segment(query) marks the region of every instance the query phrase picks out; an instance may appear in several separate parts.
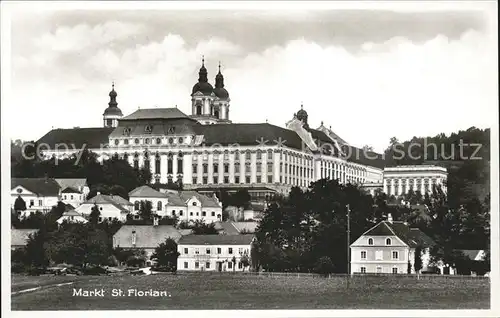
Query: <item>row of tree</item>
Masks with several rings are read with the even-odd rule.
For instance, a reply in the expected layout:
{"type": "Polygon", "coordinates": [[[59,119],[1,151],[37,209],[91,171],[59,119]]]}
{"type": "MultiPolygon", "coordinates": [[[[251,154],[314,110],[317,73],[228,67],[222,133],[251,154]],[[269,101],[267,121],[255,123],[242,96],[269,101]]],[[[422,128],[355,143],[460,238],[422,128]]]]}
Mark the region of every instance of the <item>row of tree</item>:
{"type": "Polygon", "coordinates": [[[288,197],[276,197],[265,212],[256,234],[257,240],[253,248],[254,260],[258,262],[257,266],[269,271],[325,271],[327,267],[332,272],[345,273],[347,269],[347,246],[375,224],[383,220],[390,212],[394,220],[407,221],[410,226],[419,228],[436,241],[436,246],[431,252],[434,262],[441,260],[449,264],[459,263],[463,258],[455,252],[459,249],[489,249],[489,206],[475,200],[455,210],[449,205],[445,193],[438,187],[434,187],[432,195],[425,195],[422,200],[428,207],[423,209],[408,205],[404,206],[388,204],[386,194],[378,192],[374,198],[353,184],[344,185],[335,180],[327,180],[323,179],[311,184],[307,191],[302,191],[298,188],[293,188],[288,197]],[[351,240],[347,242],[347,207],[349,207],[351,240]]]}

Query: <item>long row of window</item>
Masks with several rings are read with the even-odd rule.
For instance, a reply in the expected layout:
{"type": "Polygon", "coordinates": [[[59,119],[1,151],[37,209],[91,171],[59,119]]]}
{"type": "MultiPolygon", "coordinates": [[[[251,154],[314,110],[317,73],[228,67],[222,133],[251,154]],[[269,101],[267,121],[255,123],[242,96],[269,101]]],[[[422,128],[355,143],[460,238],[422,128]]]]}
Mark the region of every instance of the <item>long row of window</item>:
{"type": "Polygon", "coordinates": [[[157,137],[159,138],[145,138],[123,139],[114,139],[114,144],[115,146],[126,145],[132,145],[130,144],[139,145],[155,145],[153,144],[160,145],[164,144],[169,145],[182,145],[185,143],[185,139],[182,137],[170,137],[165,139],[161,138],[157,137]]]}
{"type": "MultiPolygon", "coordinates": [[[[223,251],[221,247],[213,248],[213,249],[208,247],[204,249],[205,254],[203,255],[211,255],[213,250],[216,254],[222,254],[223,251]]],[[[242,255],[243,254],[248,254],[248,249],[240,248],[238,248],[238,254],[242,255]]],[[[196,255],[200,255],[200,248],[192,248],[193,253],[196,255]]],[[[233,247],[228,247],[227,250],[227,254],[233,254],[233,247]]],[[[189,254],[189,248],[186,247],[182,249],[184,254],[189,254]]],[[[202,251],[203,253],[203,248],[202,251]]]]}
{"type": "MultiPolygon", "coordinates": [[[[243,269],[243,263],[241,262],[236,262],[234,266],[238,268],[239,269],[243,269]]],[[[203,268],[207,269],[211,269],[211,262],[204,262],[206,263],[202,263],[205,267],[203,268]]],[[[200,262],[196,261],[194,263],[194,269],[200,269],[200,262]]],[[[233,268],[233,263],[231,262],[227,262],[227,268],[230,270],[234,269],[233,268]]],[[[189,262],[184,262],[183,267],[183,269],[189,269],[189,262]]]]}

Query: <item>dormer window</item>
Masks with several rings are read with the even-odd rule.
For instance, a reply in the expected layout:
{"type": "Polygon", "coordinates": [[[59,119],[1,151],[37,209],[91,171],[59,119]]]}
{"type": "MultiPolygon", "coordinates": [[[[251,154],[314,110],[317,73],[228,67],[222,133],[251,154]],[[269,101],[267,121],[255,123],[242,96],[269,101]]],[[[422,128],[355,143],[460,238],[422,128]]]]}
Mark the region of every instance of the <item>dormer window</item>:
{"type": "Polygon", "coordinates": [[[168,128],[167,133],[170,134],[175,134],[175,127],[173,126],[169,127],[168,128]]]}
{"type": "Polygon", "coordinates": [[[154,128],[150,125],[146,125],[145,128],[145,132],[147,133],[151,133],[152,132],[152,128],[154,128]]]}
{"type": "Polygon", "coordinates": [[[125,136],[129,136],[131,131],[132,130],[128,127],[126,127],[125,129],[124,127],[123,133],[125,136]]]}
{"type": "Polygon", "coordinates": [[[386,245],[391,245],[392,244],[392,240],[389,238],[387,238],[386,241],[386,245]]]}

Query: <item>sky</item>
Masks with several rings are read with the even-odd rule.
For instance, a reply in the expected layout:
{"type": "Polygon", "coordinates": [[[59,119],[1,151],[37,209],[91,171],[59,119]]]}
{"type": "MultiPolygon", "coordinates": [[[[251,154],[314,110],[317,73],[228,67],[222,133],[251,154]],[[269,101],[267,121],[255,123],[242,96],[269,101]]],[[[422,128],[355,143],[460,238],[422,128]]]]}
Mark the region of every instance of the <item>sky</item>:
{"type": "Polygon", "coordinates": [[[368,145],[380,152],[387,147],[391,136],[406,141],[415,136],[433,136],[443,132],[447,134],[472,127],[486,128],[496,125],[498,98],[496,4],[490,3],[475,7],[465,7],[466,2],[460,2],[444,9],[428,11],[423,3],[417,8],[402,10],[387,4],[374,10],[362,7],[320,10],[316,7],[310,10],[241,10],[233,7],[229,10],[179,10],[173,7],[154,10],[130,10],[118,3],[101,10],[96,4],[90,10],[80,5],[71,10],[56,10],[47,5],[42,11],[26,5],[11,12],[10,86],[8,123],[13,139],[36,140],[53,128],[102,127],[102,113],[107,106],[112,80],[118,95],[118,105],[126,116],[139,108],[177,107],[189,116],[191,109],[191,90],[197,79],[203,55],[210,83],[214,84],[219,62],[231,100],[230,115],[233,122],[250,123],[267,122],[283,127],[303,105],[309,116],[309,125],[316,129],[322,122],[350,144],[360,147],[368,145]]]}

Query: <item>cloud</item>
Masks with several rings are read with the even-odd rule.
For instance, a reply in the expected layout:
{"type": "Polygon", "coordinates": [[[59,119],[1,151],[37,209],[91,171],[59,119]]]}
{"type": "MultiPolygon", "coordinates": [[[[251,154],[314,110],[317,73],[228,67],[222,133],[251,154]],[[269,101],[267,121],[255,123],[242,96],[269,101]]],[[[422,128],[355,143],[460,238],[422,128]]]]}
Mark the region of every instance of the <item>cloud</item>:
{"type": "Polygon", "coordinates": [[[13,121],[19,129],[15,133],[21,138],[38,139],[52,127],[101,126],[103,112],[107,105],[111,81],[116,80],[119,106],[127,115],[139,107],[178,107],[189,115],[191,89],[198,77],[201,55],[205,55],[210,80],[213,84],[218,61],[222,61],[226,87],[231,97],[231,116],[234,122],[268,122],[281,126],[299,110],[302,100],[312,128],[323,122],[343,138],[357,146],[372,145],[379,151],[386,147],[390,138],[408,139],[414,136],[424,136],[465,129],[473,125],[481,127],[491,126],[493,119],[490,115],[496,99],[495,74],[495,44],[486,32],[469,31],[456,38],[437,34],[426,41],[416,42],[400,35],[381,41],[366,41],[353,50],[336,43],[325,44],[305,36],[296,36],[294,40],[257,50],[247,50],[244,37],[238,40],[202,34],[193,46],[182,34],[168,33],[156,40],[136,45],[129,37],[146,35],[147,27],[136,23],[108,22],[96,26],[79,25],[72,27],[62,27],[33,42],[37,49],[34,53],[16,56],[13,65],[13,103],[16,107],[13,121]],[[123,46],[119,44],[125,41],[133,43],[123,46]]]}
{"type": "Polygon", "coordinates": [[[91,47],[106,45],[115,41],[119,41],[141,33],[145,30],[144,26],[137,24],[132,24],[115,21],[109,21],[109,22],[91,27],[85,24],[80,24],[73,27],[58,27],[55,32],[47,33],[43,34],[40,38],[36,39],[34,43],[37,48],[41,50],[50,49],[57,52],[79,51],[91,47]]]}

